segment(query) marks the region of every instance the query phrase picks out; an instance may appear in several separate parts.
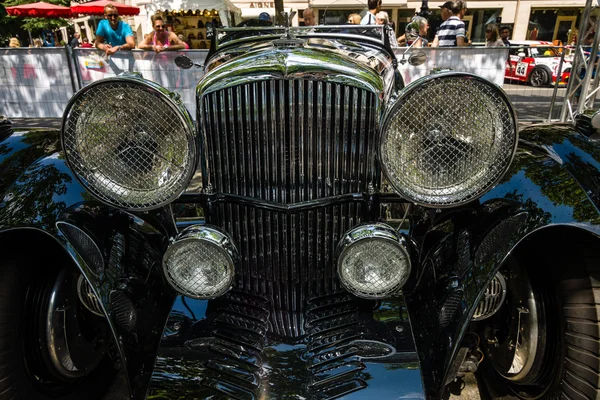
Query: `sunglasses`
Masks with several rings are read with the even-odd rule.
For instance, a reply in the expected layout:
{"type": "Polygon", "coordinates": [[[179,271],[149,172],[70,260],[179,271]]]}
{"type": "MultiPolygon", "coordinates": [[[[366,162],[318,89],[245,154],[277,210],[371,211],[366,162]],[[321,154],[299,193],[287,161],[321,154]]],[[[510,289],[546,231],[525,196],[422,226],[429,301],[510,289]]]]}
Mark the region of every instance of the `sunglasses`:
{"type": "Polygon", "coordinates": [[[118,18],[119,15],[117,14],[105,14],[107,18],[118,18]]]}
{"type": "Polygon", "coordinates": [[[163,29],[166,27],[163,25],[155,25],[155,28],[158,29],[163,29]]]}

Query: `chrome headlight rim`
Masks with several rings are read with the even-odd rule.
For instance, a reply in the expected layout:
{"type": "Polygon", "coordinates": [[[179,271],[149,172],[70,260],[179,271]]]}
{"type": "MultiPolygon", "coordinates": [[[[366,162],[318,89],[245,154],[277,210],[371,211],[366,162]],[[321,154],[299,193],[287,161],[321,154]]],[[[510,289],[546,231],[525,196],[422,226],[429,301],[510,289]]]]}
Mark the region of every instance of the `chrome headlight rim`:
{"type": "Polygon", "coordinates": [[[171,287],[179,293],[183,294],[188,297],[201,300],[208,300],[213,299],[222,295],[231,289],[235,277],[236,271],[241,262],[241,256],[230,236],[218,227],[211,225],[194,225],[185,229],[179,234],[175,240],[167,249],[162,260],[162,267],[164,275],[171,287]],[[228,277],[226,281],[223,285],[223,289],[209,296],[202,296],[188,291],[172,279],[170,271],[168,270],[167,261],[174,251],[183,245],[198,241],[203,241],[217,249],[230,260],[228,271],[228,277]]]}
{"type": "Polygon", "coordinates": [[[383,223],[364,223],[354,227],[345,233],[337,246],[336,257],[336,270],[343,287],[352,294],[358,297],[368,299],[383,299],[399,293],[406,284],[410,277],[412,272],[412,265],[405,238],[398,233],[395,229],[388,225],[383,223]],[[356,244],[366,240],[370,241],[374,240],[383,241],[393,244],[403,254],[406,265],[407,271],[403,278],[396,283],[385,290],[377,292],[370,292],[360,291],[349,285],[342,277],[343,260],[348,251],[356,244]]]}
{"type": "Polygon", "coordinates": [[[196,171],[198,163],[199,151],[196,142],[195,124],[189,112],[177,94],[168,90],[155,82],[144,79],[140,74],[127,72],[118,76],[102,79],[94,82],[79,90],[68,102],[63,113],[61,124],[60,138],[61,146],[67,165],[79,183],[96,199],[106,205],[128,211],[148,211],[158,209],[173,202],[184,192],[196,171]],[[123,205],[114,196],[110,197],[98,190],[87,180],[79,174],[68,153],[65,138],[65,133],[69,126],[70,116],[73,108],[82,97],[97,87],[117,83],[115,84],[135,85],[162,100],[161,106],[167,106],[178,118],[186,132],[188,152],[191,159],[190,163],[191,167],[186,171],[181,180],[182,184],[169,196],[157,202],[149,202],[145,205],[123,205]]]}
{"type": "Polygon", "coordinates": [[[515,157],[518,146],[519,139],[518,130],[518,121],[516,112],[504,90],[499,86],[479,76],[463,72],[456,72],[451,71],[431,74],[412,82],[404,88],[395,102],[387,111],[384,116],[383,121],[378,149],[378,153],[383,174],[396,193],[415,204],[430,208],[440,209],[457,207],[478,199],[494,187],[499,182],[509,169],[515,157]],[[384,156],[386,143],[389,133],[390,125],[401,107],[407,102],[407,98],[415,91],[424,87],[434,81],[448,78],[471,79],[487,86],[496,93],[507,108],[514,128],[514,142],[510,150],[511,156],[501,172],[493,179],[491,179],[476,192],[463,198],[459,201],[445,202],[431,202],[423,201],[410,193],[407,189],[398,184],[395,180],[389,178],[391,175],[385,161],[386,157],[384,156]]]}

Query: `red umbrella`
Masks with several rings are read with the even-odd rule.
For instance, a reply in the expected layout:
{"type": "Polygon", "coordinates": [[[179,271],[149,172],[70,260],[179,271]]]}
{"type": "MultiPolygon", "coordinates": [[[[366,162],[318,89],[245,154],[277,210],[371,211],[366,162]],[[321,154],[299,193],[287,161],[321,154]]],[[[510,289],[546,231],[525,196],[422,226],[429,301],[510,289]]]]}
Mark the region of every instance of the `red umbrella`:
{"type": "Polygon", "coordinates": [[[117,9],[120,15],[138,15],[140,11],[139,7],[130,6],[128,5],[107,0],[99,0],[75,5],[71,6],[71,10],[73,14],[98,15],[104,15],[104,7],[108,4],[114,5],[117,9]]]}
{"type": "Polygon", "coordinates": [[[27,4],[15,6],[5,7],[8,14],[13,16],[43,18],[70,18],[72,15],[71,8],[43,2],[37,2],[35,3],[27,4]]]}

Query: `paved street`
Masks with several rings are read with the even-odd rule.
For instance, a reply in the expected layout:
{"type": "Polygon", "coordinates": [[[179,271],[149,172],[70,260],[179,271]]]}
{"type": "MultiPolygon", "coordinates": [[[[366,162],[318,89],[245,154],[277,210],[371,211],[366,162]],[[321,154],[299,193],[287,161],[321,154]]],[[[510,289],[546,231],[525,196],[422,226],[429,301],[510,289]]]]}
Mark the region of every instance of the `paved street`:
{"type": "MultiPolygon", "coordinates": [[[[549,116],[550,106],[554,90],[554,87],[538,88],[522,84],[504,84],[503,88],[507,94],[517,113],[519,121],[525,122],[529,121],[534,122],[538,122],[546,120],[549,116]]],[[[556,94],[556,101],[553,109],[552,118],[557,119],[559,118],[564,98],[566,91],[566,87],[558,87],[556,94]]],[[[600,101],[596,99],[596,106],[600,109],[600,101]]]]}

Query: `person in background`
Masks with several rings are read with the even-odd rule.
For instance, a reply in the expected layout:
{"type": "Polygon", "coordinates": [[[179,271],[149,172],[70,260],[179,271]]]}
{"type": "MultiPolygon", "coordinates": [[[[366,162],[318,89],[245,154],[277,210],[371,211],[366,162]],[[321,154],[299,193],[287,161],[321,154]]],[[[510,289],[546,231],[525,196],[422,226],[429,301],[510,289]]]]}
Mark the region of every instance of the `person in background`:
{"type": "Polygon", "coordinates": [[[486,27],[486,47],[504,47],[504,45],[503,41],[499,38],[499,34],[497,25],[495,24],[488,24],[486,27]]]}
{"type": "Polygon", "coordinates": [[[368,7],[369,9],[365,16],[363,17],[361,21],[361,25],[375,25],[376,23],[376,15],[381,9],[381,0],[368,0],[368,7]]]}
{"type": "Polygon", "coordinates": [[[460,11],[458,17],[459,15],[460,20],[464,20],[465,15],[467,11],[467,2],[464,0],[457,0],[460,4],[460,11]]]}
{"type": "Polygon", "coordinates": [[[307,26],[314,26],[316,25],[316,21],[313,10],[310,8],[306,8],[303,12],[304,25],[307,26]]]}
{"type": "Polygon", "coordinates": [[[86,38],[85,38],[81,41],[83,42],[81,46],[81,48],[93,48],[92,44],[90,44],[88,39],[86,38]]]}
{"type": "Polygon", "coordinates": [[[104,13],[105,19],[100,21],[96,33],[95,47],[105,52],[108,56],[112,55],[121,50],[132,50],[135,46],[135,41],[133,33],[129,25],[119,20],[119,15],[116,6],[108,3],[104,8],[104,13]]]}
{"type": "Polygon", "coordinates": [[[428,41],[426,37],[429,26],[427,19],[423,17],[419,16],[415,16],[410,23],[406,26],[406,45],[420,48],[421,47],[428,47],[428,41]]]}
{"type": "Polygon", "coordinates": [[[189,50],[190,48],[188,44],[184,41],[184,37],[183,34],[179,34],[178,37],[181,40],[185,46],[185,50],[189,50]]]}
{"type": "Polygon", "coordinates": [[[510,42],[509,42],[508,38],[510,35],[510,31],[508,27],[502,27],[500,31],[500,38],[505,46],[510,46],[510,42]]]}
{"type": "Polygon", "coordinates": [[[398,47],[398,43],[394,32],[390,26],[389,28],[389,17],[388,13],[384,11],[381,11],[376,14],[376,24],[379,25],[386,25],[386,30],[385,30],[388,35],[389,41],[392,48],[398,47]]]}
{"type": "Polygon", "coordinates": [[[139,49],[146,50],[152,50],[158,53],[165,51],[176,51],[185,49],[185,44],[175,33],[166,31],[166,27],[163,18],[159,15],[155,15],[151,17],[153,25],[154,33],[145,37],[144,41],[139,45],[139,49]]]}
{"type": "Polygon", "coordinates": [[[14,37],[11,37],[9,41],[9,47],[12,48],[16,48],[21,47],[21,44],[18,38],[14,37]]]}
{"type": "Polygon", "coordinates": [[[258,20],[260,21],[262,26],[271,26],[272,24],[271,17],[269,13],[265,12],[261,12],[259,15],[258,20]]]}
{"type": "MultiPolygon", "coordinates": [[[[466,31],[464,22],[461,21],[459,17],[463,8],[463,2],[459,0],[452,2],[449,11],[451,12],[451,16],[446,19],[440,26],[431,47],[452,47],[459,46],[457,47],[468,46],[468,42],[466,38],[466,31]]],[[[449,2],[446,2],[442,7],[444,11],[449,2]]],[[[444,12],[442,14],[444,17],[444,12]]]]}
{"type": "Polygon", "coordinates": [[[452,15],[452,11],[451,10],[453,2],[451,1],[446,1],[445,3],[440,6],[440,8],[441,18],[443,22],[447,21],[452,15]]]}
{"type": "Polygon", "coordinates": [[[38,48],[39,48],[43,47],[43,43],[41,39],[37,38],[33,40],[33,47],[38,48]]]}
{"type": "Polygon", "coordinates": [[[49,31],[45,31],[45,33],[43,33],[43,47],[55,47],[55,41],[53,33],[49,31]]]}
{"type": "Polygon", "coordinates": [[[348,17],[347,23],[349,24],[356,25],[360,25],[361,21],[361,18],[359,14],[353,13],[354,14],[350,14],[348,17]]]}
{"type": "Polygon", "coordinates": [[[80,46],[80,42],[79,41],[80,37],[80,33],[79,32],[75,32],[73,36],[73,38],[70,43],[71,48],[75,48],[80,46]]]}

